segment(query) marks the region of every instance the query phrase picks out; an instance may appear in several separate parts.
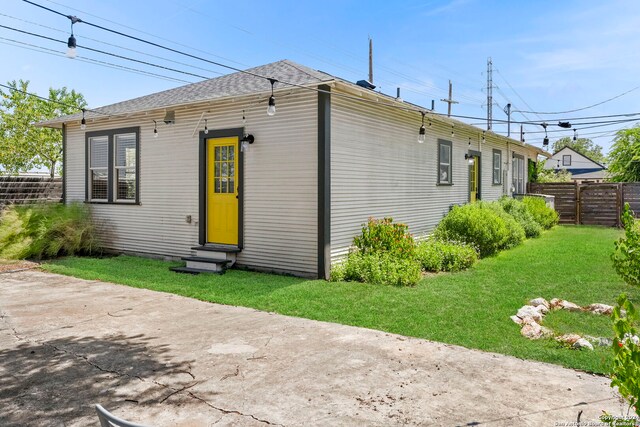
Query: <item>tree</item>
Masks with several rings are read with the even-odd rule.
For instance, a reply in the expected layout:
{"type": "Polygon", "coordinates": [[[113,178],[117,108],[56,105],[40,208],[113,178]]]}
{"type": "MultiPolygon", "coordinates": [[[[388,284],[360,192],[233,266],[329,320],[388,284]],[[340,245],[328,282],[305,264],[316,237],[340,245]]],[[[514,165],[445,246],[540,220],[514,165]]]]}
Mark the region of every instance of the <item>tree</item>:
{"type": "Polygon", "coordinates": [[[536,169],[535,182],[541,183],[560,182],[571,182],[572,175],[569,171],[565,170],[560,170],[546,169],[545,166],[546,160],[541,160],[537,162],[536,169]]]}
{"type": "Polygon", "coordinates": [[[552,149],[555,154],[564,147],[568,147],[598,163],[602,163],[605,161],[605,157],[602,151],[602,147],[596,144],[590,138],[577,138],[575,142],[571,137],[563,137],[554,142],[552,149]]]}
{"type": "Polygon", "coordinates": [[[609,154],[609,161],[608,170],[611,176],[610,179],[615,182],[636,182],[640,181],[640,124],[632,128],[619,130],[616,135],[612,148],[609,154]]]}
{"type": "Polygon", "coordinates": [[[59,89],[49,88],[48,101],[27,94],[29,81],[20,80],[8,82],[9,89],[5,91],[0,90],[1,99],[0,106],[0,168],[6,173],[14,174],[35,168],[46,167],[49,171],[52,178],[55,174],[56,166],[62,159],[62,135],[60,130],[36,127],[34,123],[77,112],[87,105],[83,95],[73,90],[69,91],[66,87],[59,89]]]}

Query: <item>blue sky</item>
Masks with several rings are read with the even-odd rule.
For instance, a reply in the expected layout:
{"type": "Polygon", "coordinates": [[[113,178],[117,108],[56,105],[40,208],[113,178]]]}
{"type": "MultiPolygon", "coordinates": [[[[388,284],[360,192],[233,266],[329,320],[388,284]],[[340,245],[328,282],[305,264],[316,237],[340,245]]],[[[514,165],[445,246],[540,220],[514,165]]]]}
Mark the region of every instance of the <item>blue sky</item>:
{"type": "MultiPolygon", "coordinates": [[[[634,0],[499,1],[475,0],[423,1],[325,1],[321,2],[169,0],[142,1],[34,0],[40,4],[95,23],[240,68],[256,66],[285,58],[354,81],[368,77],[368,36],[374,39],[374,82],[383,93],[394,94],[400,86],[403,99],[428,107],[435,98],[437,112],[446,112],[445,98],[449,79],[454,83],[455,114],[486,118],[486,58],[492,57],[494,68],[494,119],[506,119],[501,109],[510,101],[518,111],[557,112],[582,108],[631,91],[612,101],[579,112],[554,115],[513,113],[513,120],[547,121],[552,124],[562,119],[590,116],[640,112],[640,14],[640,3],[634,0]]],[[[44,95],[49,87],[67,86],[83,93],[93,108],[184,84],[30,50],[6,38],[64,53],[66,46],[0,28],[0,48],[3,60],[0,69],[0,82],[23,78],[31,81],[30,90],[44,95]]],[[[74,25],[78,44],[137,58],[212,77],[230,71],[166,52],[81,24],[74,25]],[[124,47],[203,68],[197,69],[128,51],[124,47]]],[[[70,21],[17,0],[3,0],[0,23],[66,41],[69,35],[70,21]]],[[[110,62],[193,82],[199,79],[130,63],[79,49],[78,56],[110,62]]],[[[579,135],[588,136],[608,150],[615,130],[630,125],[634,122],[577,131],[579,135]]],[[[526,141],[541,146],[543,135],[541,126],[526,126],[526,141]]],[[[551,140],[561,136],[573,136],[573,131],[554,132],[560,128],[549,126],[551,140]]],[[[495,124],[494,131],[506,132],[506,126],[495,124]]],[[[484,127],[480,120],[466,120],[484,127]]]]}

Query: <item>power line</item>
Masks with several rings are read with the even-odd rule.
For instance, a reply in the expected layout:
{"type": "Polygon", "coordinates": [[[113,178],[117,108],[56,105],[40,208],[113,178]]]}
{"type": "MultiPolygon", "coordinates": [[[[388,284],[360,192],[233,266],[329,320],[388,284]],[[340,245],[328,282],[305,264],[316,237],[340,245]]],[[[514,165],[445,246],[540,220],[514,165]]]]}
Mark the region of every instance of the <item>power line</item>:
{"type": "MultiPolygon", "coordinates": [[[[90,40],[105,45],[121,49],[142,55],[188,67],[215,74],[223,75],[223,73],[204,68],[191,64],[186,63],[155,55],[145,52],[110,43],[83,35],[83,39],[90,40]]],[[[60,33],[66,34],[66,32],[62,30],[35,22],[12,16],[0,13],[0,16],[2,16],[28,24],[37,26],[60,33]]],[[[187,81],[181,80],[179,80],[185,82],[187,81]]]]}
{"type": "MultiPolygon", "coordinates": [[[[86,57],[79,56],[75,58],[82,62],[90,63],[108,68],[117,69],[127,72],[156,78],[164,80],[190,84],[194,82],[173,77],[166,76],[134,68],[86,57]]],[[[6,41],[1,43],[7,45],[54,56],[63,58],[66,56],[58,51],[40,46],[3,37],[0,37],[0,40],[6,41]]]]}
{"type": "MultiPolygon", "coordinates": [[[[208,77],[185,71],[180,70],[136,59],[113,53],[108,52],[82,45],[77,46],[87,50],[130,61],[153,67],[187,75],[203,79],[208,79],[208,77]]],[[[50,37],[15,28],[3,25],[0,24],[0,28],[4,28],[13,31],[59,43],[66,44],[66,42],[50,37]]]]}
{"type": "Polygon", "coordinates": [[[88,111],[106,116],[112,116],[109,114],[103,113],[99,111],[80,107],[76,105],[64,103],[59,101],[48,98],[43,97],[39,95],[19,89],[0,83],[0,86],[12,91],[17,92],[33,97],[37,98],[44,101],[53,103],[75,109],[79,111],[88,111]]]}
{"type": "MultiPolygon", "coordinates": [[[[327,93],[331,94],[331,92],[317,88],[280,80],[265,76],[247,70],[243,70],[236,67],[203,58],[165,46],[137,37],[82,20],[70,16],[33,2],[29,0],[22,1],[69,19],[73,19],[77,22],[86,24],[90,26],[156,47],[218,66],[266,80],[321,93],[327,93]]],[[[333,93],[333,95],[358,101],[381,105],[405,111],[424,112],[423,108],[410,104],[406,107],[393,104],[376,102],[370,101],[364,98],[343,94],[333,93]]],[[[477,117],[458,115],[452,115],[451,117],[474,120],[481,119],[477,117]]],[[[170,69],[172,71],[188,74],[202,78],[207,78],[186,72],[180,70],[170,69]]],[[[513,121],[513,123],[540,125],[540,123],[520,121],[522,122],[513,121]]],[[[127,58],[99,50],[91,49],[98,52],[113,55],[118,57],[127,58]]],[[[429,113],[439,117],[444,115],[431,111],[429,113]]],[[[44,36],[39,36],[58,42],[60,41],[44,36]]],[[[496,122],[507,123],[507,121],[495,119],[496,122]]],[[[28,34],[34,34],[21,30],[16,30],[28,34]]],[[[157,66],[157,64],[153,64],[148,63],[148,65],[157,66]]],[[[9,27],[1,26],[6,28],[13,29],[9,27]]],[[[135,60],[133,61],[145,63],[140,61],[135,60]]],[[[379,94],[383,96],[387,95],[379,94]]]]}
{"type": "Polygon", "coordinates": [[[543,112],[525,111],[521,112],[536,114],[545,115],[553,115],[564,114],[581,111],[595,107],[609,102],[621,97],[638,89],[640,89],[640,85],[631,89],[620,94],[595,104],[580,108],[566,111],[558,112],[543,112]]]}

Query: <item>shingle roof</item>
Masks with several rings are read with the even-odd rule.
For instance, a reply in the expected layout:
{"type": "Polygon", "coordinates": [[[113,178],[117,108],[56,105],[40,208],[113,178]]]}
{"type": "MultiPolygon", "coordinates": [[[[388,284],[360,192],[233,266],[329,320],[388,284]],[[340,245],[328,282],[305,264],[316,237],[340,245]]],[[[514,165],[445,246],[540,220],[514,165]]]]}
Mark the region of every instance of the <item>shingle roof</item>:
{"type": "MultiPolygon", "coordinates": [[[[297,85],[304,85],[335,80],[334,76],[307,67],[287,60],[275,62],[246,70],[249,74],[242,72],[238,72],[207,80],[182,86],[148,95],[93,109],[86,112],[87,118],[93,117],[100,118],[100,113],[112,115],[127,114],[143,111],[211,100],[231,96],[238,96],[267,91],[271,89],[270,83],[267,79],[250,75],[254,74],[297,85]]],[[[61,117],[40,123],[40,125],[52,125],[80,119],[82,114],[78,113],[61,117]]],[[[274,88],[285,87],[276,83],[274,88]]]]}

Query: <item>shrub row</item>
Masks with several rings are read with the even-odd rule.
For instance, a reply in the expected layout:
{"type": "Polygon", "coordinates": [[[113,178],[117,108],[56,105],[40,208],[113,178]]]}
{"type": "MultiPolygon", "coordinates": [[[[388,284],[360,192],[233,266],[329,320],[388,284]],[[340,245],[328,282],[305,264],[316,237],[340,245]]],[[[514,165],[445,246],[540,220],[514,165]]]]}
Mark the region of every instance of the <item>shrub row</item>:
{"type": "Polygon", "coordinates": [[[61,204],[15,205],[4,209],[0,214],[0,258],[11,259],[36,259],[51,258],[63,255],[86,254],[100,253],[100,245],[96,237],[95,227],[91,219],[89,207],[78,203],[67,205],[61,204]]]}
{"type": "Polygon", "coordinates": [[[390,217],[379,220],[371,218],[362,228],[362,234],[354,238],[354,246],[343,263],[333,266],[331,279],[403,286],[415,285],[420,279],[422,270],[435,272],[446,271],[459,271],[471,267],[479,257],[485,257],[520,244],[527,238],[539,236],[543,229],[547,229],[558,223],[558,214],[548,207],[543,199],[527,196],[522,201],[506,197],[497,202],[480,202],[454,207],[443,219],[435,229],[433,236],[416,244],[405,224],[395,223],[390,217]]]}

